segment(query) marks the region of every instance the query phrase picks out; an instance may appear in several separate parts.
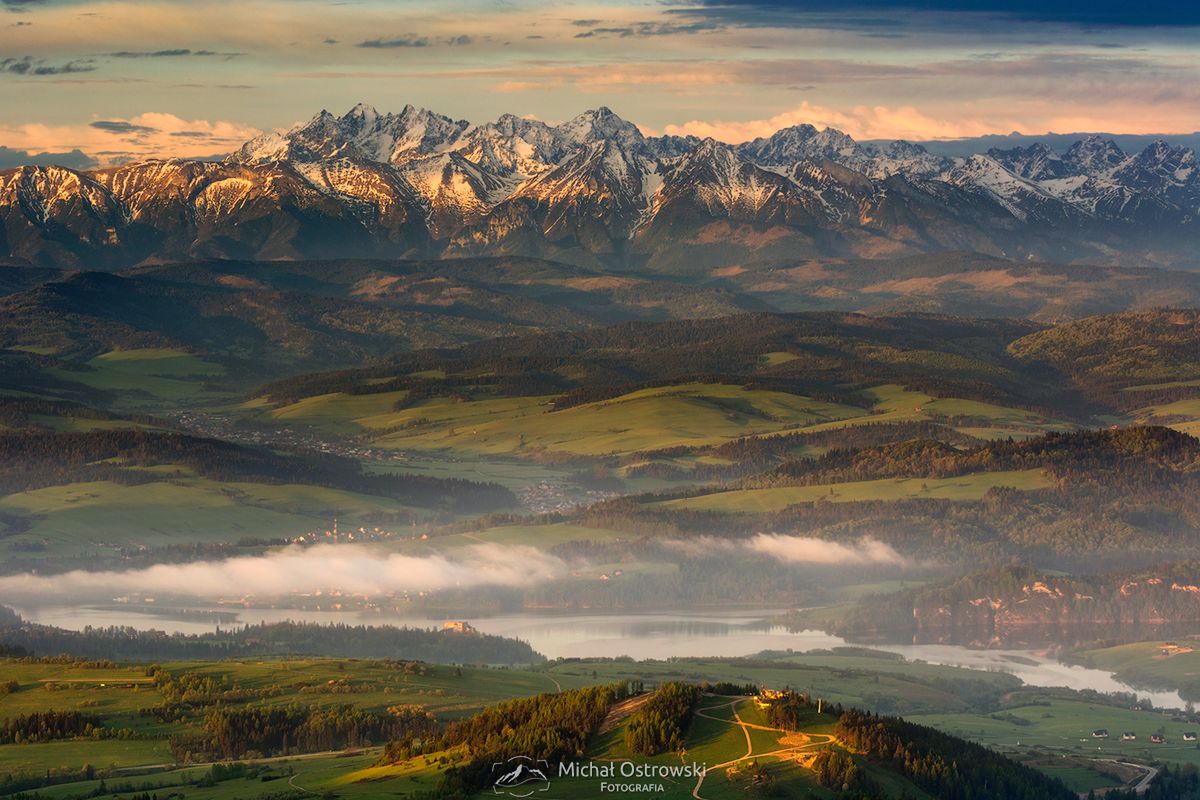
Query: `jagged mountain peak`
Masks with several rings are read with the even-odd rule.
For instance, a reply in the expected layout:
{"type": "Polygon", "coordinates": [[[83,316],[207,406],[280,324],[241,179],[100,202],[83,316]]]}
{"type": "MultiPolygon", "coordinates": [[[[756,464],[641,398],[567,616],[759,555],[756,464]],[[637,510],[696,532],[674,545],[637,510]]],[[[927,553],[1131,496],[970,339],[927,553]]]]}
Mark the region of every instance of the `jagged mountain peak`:
{"type": "Polygon", "coordinates": [[[759,137],[738,146],[739,151],[760,163],[775,165],[786,165],[811,156],[815,150],[810,143],[821,132],[812,125],[805,123],[784,128],[767,137],[759,137]]]}
{"type": "Polygon", "coordinates": [[[769,137],[761,137],[738,146],[739,153],[755,163],[766,166],[786,168],[788,172],[795,172],[798,163],[804,161],[831,161],[874,178],[883,178],[898,172],[905,172],[926,178],[941,173],[950,166],[947,160],[929,153],[923,146],[898,140],[881,145],[858,142],[842,131],[831,127],[819,129],[809,124],[801,124],[782,129],[769,137]]]}
{"type": "Polygon", "coordinates": [[[1091,135],[1069,147],[1063,159],[1078,174],[1092,175],[1101,174],[1115,167],[1125,160],[1126,155],[1115,142],[1098,135],[1091,135]]]}
{"type": "Polygon", "coordinates": [[[1026,147],[1017,147],[1009,149],[992,148],[987,151],[987,155],[1020,177],[1035,180],[1064,177],[1070,174],[1070,169],[1060,156],[1045,143],[1038,142],[1026,147]]]}
{"type": "Polygon", "coordinates": [[[637,126],[619,116],[606,106],[602,106],[596,109],[586,111],[563,123],[555,128],[558,138],[565,143],[580,145],[601,139],[614,141],[623,146],[632,149],[643,145],[646,139],[637,126]]]}
{"type": "Polygon", "coordinates": [[[1159,140],[1132,156],[1104,137],[1088,136],[1061,155],[1042,143],[950,160],[907,141],[858,141],[841,130],[801,123],[739,145],[691,136],[649,136],[604,105],[557,124],[506,114],[479,126],[410,104],[390,114],[360,102],[339,116],[326,109],[287,131],[256,136],[223,161],[150,161],[88,172],[19,171],[0,173],[0,239],[11,257],[66,263],[130,264],[149,258],[187,258],[197,254],[288,258],[340,252],[510,253],[568,259],[597,267],[603,258],[644,258],[655,264],[690,265],[693,259],[750,258],[925,252],[946,248],[1059,259],[1100,258],[1108,262],[1126,252],[1163,263],[1191,264],[1200,239],[1200,168],[1192,151],[1159,140]]]}
{"type": "Polygon", "coordinates": [[[1144,163],[1158,163],[1195,161],[1195,154],[1191,149],[1181,146],[1173,146],[1161,138],[1155,140],[1141,151],[1132,157],[1144,163]]]}
{"type": "MultiPolygon", "coordinates": [[[[373,106],[364,102],[359,102],[344,115],[344,118],[349,119],[355,118],[367,121],[374,121],[379,115],[377,109],[373,106]]],[[[405,110],[411,107],[406,105],[405,110]]]]}
{"type": "Polygon", "coordinates": [[[324,109],[307,122],[300,124],[283,134],[267,134],[253,139],[230,157],[231,161],[241,163],[263,163],[285,159],[300,162],[312,162],[337,158],[350,158],[386,163],[398,163],[454,145],[471,126],[464,120],[456,120],[420,107],[407,105],[398,113],[380,114],[371,104],[359,103],[339,117],[324,109]]]}

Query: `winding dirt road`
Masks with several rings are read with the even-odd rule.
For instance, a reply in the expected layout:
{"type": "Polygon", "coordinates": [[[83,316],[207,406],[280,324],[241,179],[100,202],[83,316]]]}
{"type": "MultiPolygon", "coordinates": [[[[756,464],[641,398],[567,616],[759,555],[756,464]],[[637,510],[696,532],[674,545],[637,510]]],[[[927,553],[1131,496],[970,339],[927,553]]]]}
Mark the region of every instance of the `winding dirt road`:
{"type": "Polygon", "coordinates": [[[787,758],[801,752],[833,743],[837,740],[830,734],[805,734],[809,739],[804,743],[766,752],[756,753],[750,731],[755,730],[778,733],[784,735],[802,733],[745,722],[737,711],[737,705],[749,701],[746,697],[731,698],[729,703],[697,709],[696,715],[712,720],[740,727],[746,739],[747,750],[745,755],[707,768],[697,779],[691,795],[696,800],[705,800],[700,793],[705,778],[709,770],[723,769],[751,759],[768,757],[787,758]],[[733,721],[706,712],[725,707],[729,708],[733,715],[733,721]]]}

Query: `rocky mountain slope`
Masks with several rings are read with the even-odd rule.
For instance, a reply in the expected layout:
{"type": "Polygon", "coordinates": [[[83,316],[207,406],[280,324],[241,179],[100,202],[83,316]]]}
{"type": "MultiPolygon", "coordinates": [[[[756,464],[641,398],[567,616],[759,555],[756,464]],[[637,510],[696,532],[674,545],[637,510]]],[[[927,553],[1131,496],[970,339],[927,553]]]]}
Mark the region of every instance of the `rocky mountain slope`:
{"type": "Polygon", "coordinates": [[[29,166],[0,173],[0,254],[20,263],[110,268],[189,258],[295,258],[503,255],[550,257],[586,266],[691,273],[738,264],[758,264],[817,257],[871,258],[964,249],[1008,258],[1196,266],[1195,247],[1200,240],[1200,175],[1194,151],[1160,141],[1127,155],[1114,142],[1090,136],[1060,154],[1042,143],[950,160],[907,142],[859,143],[839,131],[800,125],[736,146],[690,137],[652,137],[603,106],[556,126],[508,115],[481,126],[410,106],[387,115],[360,104],[339,117],[324,111],[290,131],[256,137],[220,162],[152,161],[87,172],[52,166],[29,166]]]}

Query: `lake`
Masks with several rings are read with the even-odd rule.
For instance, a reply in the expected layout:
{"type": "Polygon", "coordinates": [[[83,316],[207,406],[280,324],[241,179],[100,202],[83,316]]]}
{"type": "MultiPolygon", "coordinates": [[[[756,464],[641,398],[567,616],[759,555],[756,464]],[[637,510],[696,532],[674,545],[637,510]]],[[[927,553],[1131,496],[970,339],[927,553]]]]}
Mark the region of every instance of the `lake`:
{"type": "MultiPolygon", "coordinates": [[[[514,614],[470,619],[481,632],[522,639],[549,658],[628,656],[638,660],[677,657],[744,657],[766,650],[808,651],[849,645],[848,640],[816,630],[793,631],[770,621],[772,611],[751,611],[537,614],[514,614]]],[[[874,644],[870,647],[930,663],[1012,673],[1029,685],[1049,687],[1062,686],[1106,692],[1135,692],[1158,706],[1182,708],[1186,704],[1177,693],[1138,690],[1121,682],[1105,671],[1063,664],[1044,651],[1025,649],[976,649],[950,644],[874,644]]],[[[27,620],[74,630],[115,625],[189,633],[211,632],[218,624],[216,617],[168,609],[135,609],[119,606],[47,606],[15,609],[27,620]]],[[[221,615],[221,626],[290,620],[329,623],[440,626],[444,620],[383,614],[287,609],[223,608],[210,610],[221,615]]]]}

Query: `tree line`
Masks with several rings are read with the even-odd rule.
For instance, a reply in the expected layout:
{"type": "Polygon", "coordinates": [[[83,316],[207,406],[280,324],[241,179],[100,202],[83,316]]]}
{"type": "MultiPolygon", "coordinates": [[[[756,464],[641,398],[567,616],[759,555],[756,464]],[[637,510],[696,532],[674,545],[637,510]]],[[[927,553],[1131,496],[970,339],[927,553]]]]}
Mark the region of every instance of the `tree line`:
{"type": "Polygon", "coordinates": [[[629,684],[609,684],[513,700],[489,707],[474,717],[451,722],[434,748],[441,750],[462,746],[469,755],[468,764],[448,770],[438,790],[438,796],[449,798],[467,797],[494,781],[493,766],[517,756],[554,763],[579,758],[584,754],[588,740],[616,702],[629,696],[640,688],[629,684]]]}
{"type": "Polygon", "coordinates": [[[1075,800],[1076,795],[1059,781],[977,744],[895,717],[882,716],[856,710],[844,710],[840,716],[833,733],[844,746],[894,770],[930,794],[944,800],[1075,800]]]}
{"type": "Polygon", "coordinates": [[[701,687],[680,682],[669,682],[661,685],[651,696],[628,720],[625,726],[624,740],[627,748],[633,753],[650,756],[681,749],[694,712],[701,695],[701,687]]]}
{"type": "Polygon", "coordinates": [[[238,658],[277,655],[302,655],[356,658],[392,658],[443,663],[529,664],[544,659],[524,641],[480,633],[461,634],[433,629],[379,625],[322,624],[302,622],[263,623],[199,634],[170,633],[125,627],[87,628],[77,631],[30,623],[11,625],[0,626],[0,644],[14,650],[43,655],[67,654],[77,657],[135,661],[238,658]]]}
{"type": "Polygon", "coordinates": [[[96,730],[102,727],[102,720],[99,716],[76,711],[63,711],[50,710],[26,714],[4,719],[0,724],[0,745],[15,744],[42,743],[58,740],[92,736],[96,730]]]}
{"type": "MultiPolygon", "coordinates": [[[[841,746],[901,775],[932,796],[947,800],[1076,800],[1076,795],[1059,781],[982,746],[900,718],[845,708],[835,704],[825,706],[821,715],[836,718],[833,735],[841,746]]],[[[769,724],[787,730],[800,730],[816,711],[812,699],[806,694],[787,692],[768,709],[769,724]]],[[[824,785],[839,789],[846,783],[853,796],[873,793],[873,788],[848,758],[827,756],[822,767],[824,785]]]]}
{"type": "Polygon", "coordinates": [[[438,732],[439,724],[432,714],[414,706],[393,707],[384,714],[348,706],[313,707],[292,704],[287,706],[258,706],[239,708],[217,707],[206,713],[200,734],[174,734],[169,741],[171,752],[180,763],[188,763],[322,751],[364,746],[388,740],[430,735],[438,732]]]}

